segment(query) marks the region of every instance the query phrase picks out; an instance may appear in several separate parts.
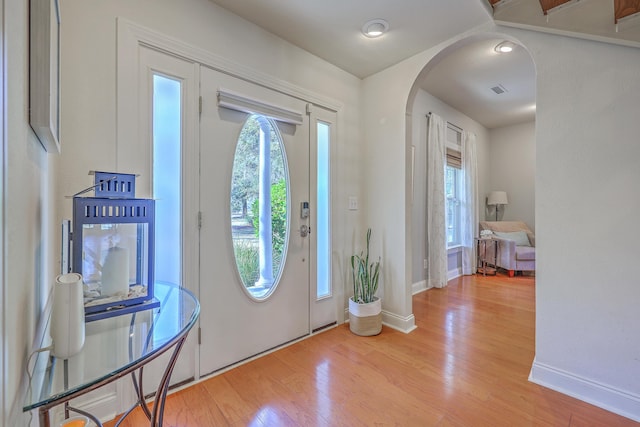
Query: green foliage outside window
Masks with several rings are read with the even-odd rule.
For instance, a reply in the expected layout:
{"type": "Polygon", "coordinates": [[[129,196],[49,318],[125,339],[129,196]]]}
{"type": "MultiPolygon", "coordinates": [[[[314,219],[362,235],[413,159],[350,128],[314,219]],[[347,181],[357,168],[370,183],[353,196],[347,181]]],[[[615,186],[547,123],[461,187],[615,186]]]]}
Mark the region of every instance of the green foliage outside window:
{"type": "MultiPolygon", "coordinates": [[[[242,281],[247,288],[253,287],[260,277],[259,252],[259,179],[260,157],[260,138],[261,128],[257,116],[252,116],[246,122],[241,131],[236,148],[232,176],[231,195],[231,210],[233,233],[233,244],[237,267],[242,281]]],[[[287,172],[282,142],[276,128],[272,124],[270,132],[270,162],[269,166],[271,187],[272,250],[273,272],[279,272],[286,240],[287,214],[287,172]]]]}
{"type": "MultiPolygon", "coordinates": [[[[271,208],[272,230],[273,237],[272,238],[274,260],[280,258],[285,244],[287,220],[287,194],[286,183],[283,179],[271,185],[271,208]]],[[[257,198],[252,205],[251,214],[255,235],[259,236],[259,206],[257,198]]]]}
{"type": "Polygon", "coordinates": [[[234,240],[234,251],[239,274],[244,285],[247,287],[253,286],[259,278],[259,266],[258,247],[250,242],[242,240],[234,240]]]}

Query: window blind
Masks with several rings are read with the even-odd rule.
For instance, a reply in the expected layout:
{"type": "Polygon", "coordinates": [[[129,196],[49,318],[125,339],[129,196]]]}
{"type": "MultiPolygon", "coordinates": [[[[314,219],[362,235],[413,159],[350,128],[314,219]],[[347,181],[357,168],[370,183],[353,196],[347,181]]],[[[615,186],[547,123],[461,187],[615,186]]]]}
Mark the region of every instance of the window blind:
{"type": "Polygon", "coordinates": [[[462,168],[462,159],[461,152],[457,150],[447,147],[446,150],[446,158],[447,166],[448,166],[460,169],[462,168]]]}
{"type": "Polygon", "coordinates": [[[303,124],[303,113],[258,100],[221,88],[218,91],[218,106],[251,114],[257,114],[265,116],[281,122],[299,125],[303,124]]]}

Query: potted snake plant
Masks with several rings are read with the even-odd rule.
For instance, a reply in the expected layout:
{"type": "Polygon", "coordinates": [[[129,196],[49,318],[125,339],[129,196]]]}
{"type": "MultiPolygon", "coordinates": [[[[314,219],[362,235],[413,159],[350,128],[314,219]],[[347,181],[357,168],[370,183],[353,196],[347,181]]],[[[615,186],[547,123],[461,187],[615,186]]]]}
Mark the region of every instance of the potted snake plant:
{"type": "Polygon", "coordinates": [[[350,259],[352,271],[353,287],[353,295],[349,300],[349,319],[350,329],[354,334],[362,336],[368,336],[380,334],[382,327],[382,318],[381,299],[376,295],[379,283],[380,263],[380,258],[376,261],[371,261],[369,252],[370,248],[371,230],[369,227],[366,237],[366,250],[358,254],[352,255],[350,259]]]}

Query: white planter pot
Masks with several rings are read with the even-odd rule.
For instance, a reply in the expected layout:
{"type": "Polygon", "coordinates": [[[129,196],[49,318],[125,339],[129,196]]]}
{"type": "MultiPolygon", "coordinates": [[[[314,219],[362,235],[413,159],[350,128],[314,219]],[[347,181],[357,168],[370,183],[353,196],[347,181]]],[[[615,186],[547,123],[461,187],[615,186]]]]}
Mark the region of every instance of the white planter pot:
{"type": "Polygon", "coordinates": [[[364,336],[370,336],[380,334],[382,327],[382,316],[381,299],[376,297],[373,302],[364,304],[359,304],[353,301],[351,297],[349,300],[349,322],[351,332],[357,335],[364,336]]]}

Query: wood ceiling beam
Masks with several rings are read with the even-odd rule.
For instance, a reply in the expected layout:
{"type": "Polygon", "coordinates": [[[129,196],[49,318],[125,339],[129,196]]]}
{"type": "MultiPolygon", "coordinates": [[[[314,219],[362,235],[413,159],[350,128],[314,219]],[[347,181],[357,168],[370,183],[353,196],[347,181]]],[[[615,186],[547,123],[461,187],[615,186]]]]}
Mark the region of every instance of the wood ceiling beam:
{"type": "Polygon", "coordinates": [[[543,11],[544,15],[547,15],[547,12],[552,9],[556,7],[560,6],[572,0],[539,0],[543,11]]]}
{"type": "Polygon", "coordinates": [[[640,0],[614,0],[614,7],[615,23],[617,24],[619,19],[635,14],[640,12],[640,0]]]}
{"type": "MultiPolygon", "coordinates": [[[[614,10],[615,24],[617,24],[620,19],[636,14],[640,13],[640,0],[613,0],[614,4],[614,10]]],[[[539,0],[544,15],[547,15],[550,10],[576,0],[539,0]]],[[[505,0],[488,0],[489,4],[494,8],[500,3],[505,0]]]]}

